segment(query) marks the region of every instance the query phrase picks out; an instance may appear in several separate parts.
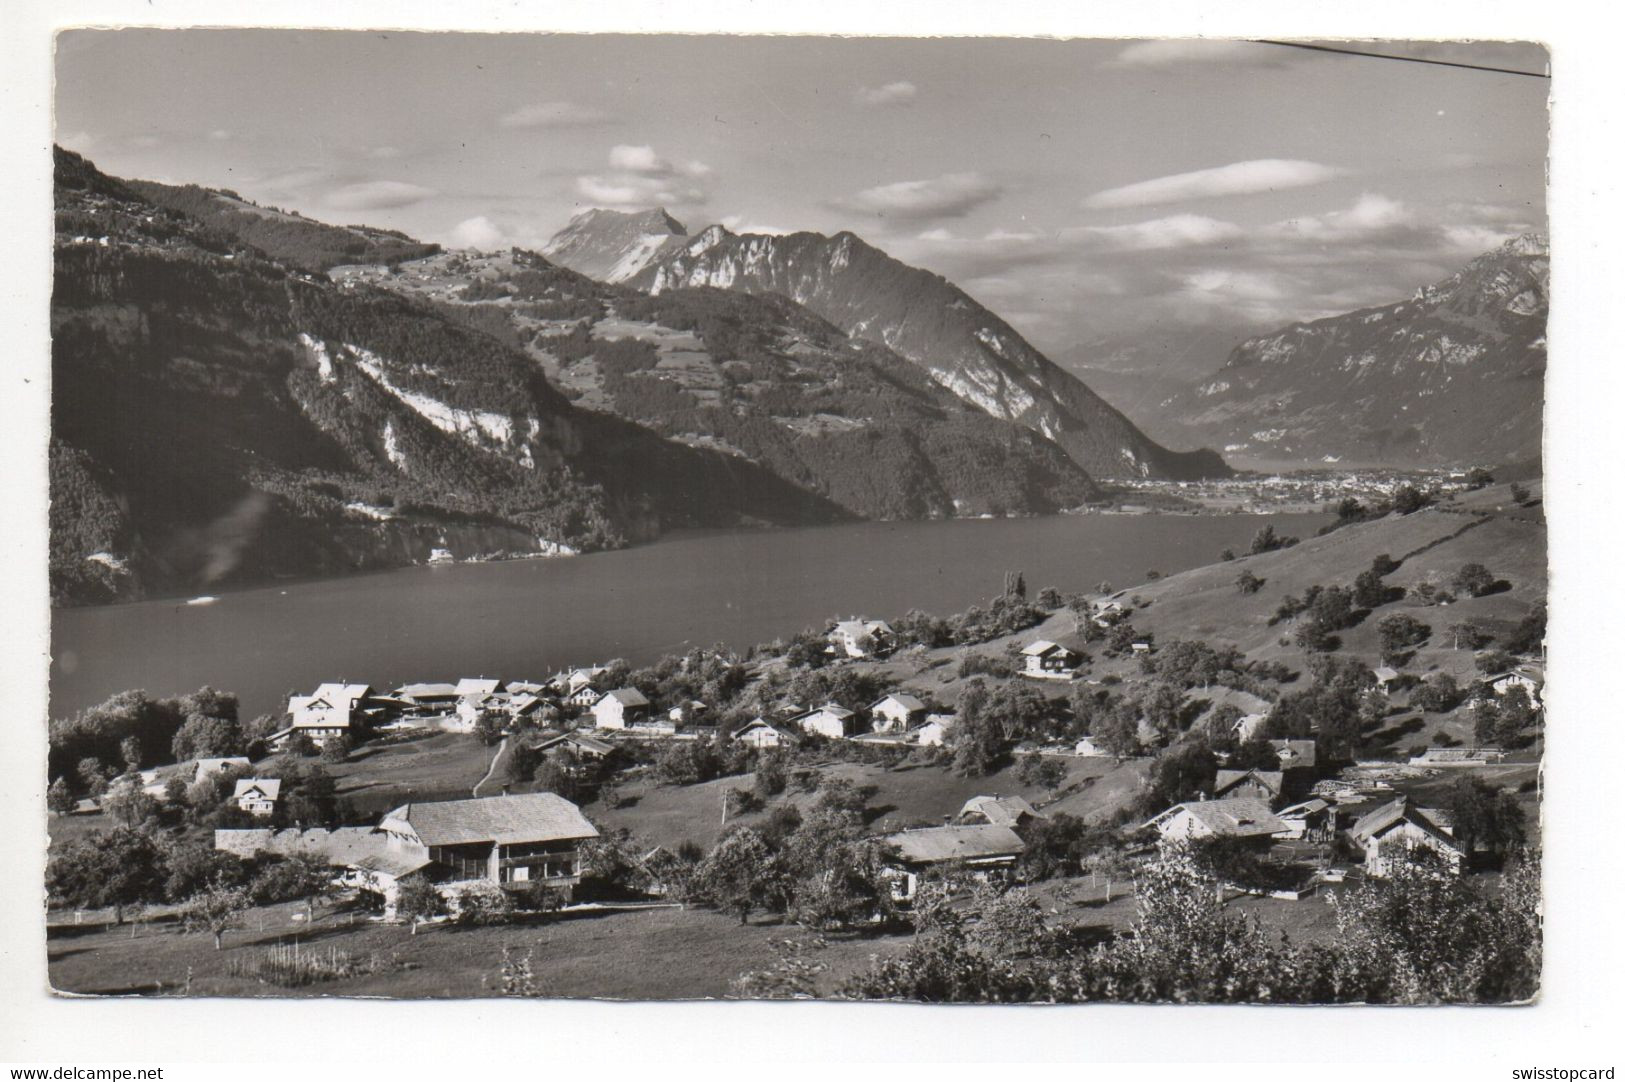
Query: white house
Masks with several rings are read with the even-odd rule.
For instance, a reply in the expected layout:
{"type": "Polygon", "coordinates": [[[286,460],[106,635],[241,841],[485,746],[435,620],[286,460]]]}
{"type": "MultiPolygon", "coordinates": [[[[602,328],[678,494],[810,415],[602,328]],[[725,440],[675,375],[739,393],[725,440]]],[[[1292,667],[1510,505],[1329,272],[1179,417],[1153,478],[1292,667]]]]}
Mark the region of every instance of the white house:
{"type": "Polygon", "coordinates": [[[795,741],[794,735],[782,728],[771,723],[760,717],[756,717],[733,732],[732,739],[748,746],[760,749],[793,745],[795,741]]]}
{"type": "Polygon", "coordinates": [[[1079,757],[1087,757],[1091,758],[1100,757],[1113,757],[1111,752],[1099,746],[1092,737],[1086,736],[1079,739],[1074,746],[1073,754],[1079,757]]]}
{"type": "Polygon", "coordinates": [[[1494,694],[1499,697],[1505,694],[1513,687],[1522,687],[1533,703],[1539,704],[1542,682],[1536,671],[1523,669],[1506,672],[1487,678],[1487,683],[1494,694]]]}
{"type": "Polygon", "coordinates": [[[835,739],[840,739],[850,735],[854,726],[855,716],[853,712],[833,703],[827,703],[803,714],[792,720],[805,732],[835,739]]]}
{"type": "Polygon", "coordinates": [[[1021,652],[1023,657],[1022,674],[1029,677],[1045,679],[1072,680],[1082,656],[1065,646],[1049,640],[1041,639],[1028,644],[1021,652]]]}
{"type": "Polygon", "coordinates": [[[243,778],[236,781],[232,799],[241,810],[254,816],[270,816],[274,811],[280,795],[280,779],[243,778]]]}
{"type": "Polygon", "coordinates": [[[593,703],[592,711],[597,729],[625,729],[645,719],[650,704],[649,700],[636,688],[622,688],[606,692],[593,703]]]}
{"type": "Polygon", "coordinates": [[[904,693],[890,693],[869,706],[873,729],[877,732],[897,732],[905,730],[925,715],[926,705],[915,696],[904,693]]]}
{"type": "Polygon", "coordinates": [[[402,702],[409,713],[421,716],[449,711],[457,702],[458,694],[456,686],[448,683],[412,683],[396,688],[392,694],[394,698],[402,702]]]}
{"type": "Polygon", "coordinates": [[[850,620],[836,622],[826,634],[829,641],[828,652],[851,658],[860,658],[882,655],[890,651],[895,642],[895,632],[885,621],[858,618],[850,620]]]}
{"type": "Polygon", "coordinates": [[[231,756],[233,757],[201,758],[196,761],[192,781],[196,782],[219,772],[230,769],[239,769],[246,770],[250,765],[249,759],[245,756],[231,756]]]}
{"type": "Polygon", "coordinates": [[[1238,718],[1234,724],[1232,731],[1239,742],[1246,743],[1259,736],[1269,716],[1267,713],[1249,713],[1238,718]]]}
{"type": "Polygon", "coordinates": [[[939,747],[944,744],[949,727],[953,724],[954,715],[934,713],[928,715],[922,723],[909,731],[914,743],[923,747],[939,747]]]}
{"type": "Polygon", "coordinates": [[[1386,689],[1391,682],[1398,678],[1400,674],[1397,669],[1387,666],[1381,666],[1372,671],[1379,687],[1386,689]]]}
{"type": "Polygon", "coordinates": [[[1420,848],[1431,850],[1440,857],[1450,872],[1459,873],[1465,854],[1446,815],[1441,810],[1415,807],[1403,796],[1374,810],[1355,822],[1349,830],[1349,839],[1364,853],[1366,874],[1373,877],[1388,877],[1402,856],[1420,848]]]}
{"type": "Polygon", "coordinates": [[[292,696],[289,701],[290,727],[271,736],[271,742],[279,747],[296,733],[303,733],[319,746],[334,736],[350,733],[359,721],[360,703],[373,693],[370,685],[356,684],[323,683],[309,696],[292,696]]]}
{"type": "Polygon", "coordinates": [[[1149,821],[1146,825],[1155,828],[1164,842],[1188,842],[1213,837],[1229,837],[1251,839],[1266,844],[1275,839],[1289,836],[1291,828],[1274,814],[1265,802],[1250,797],[1220,800],[1194,801],[1174,805],[1149,821]]]}

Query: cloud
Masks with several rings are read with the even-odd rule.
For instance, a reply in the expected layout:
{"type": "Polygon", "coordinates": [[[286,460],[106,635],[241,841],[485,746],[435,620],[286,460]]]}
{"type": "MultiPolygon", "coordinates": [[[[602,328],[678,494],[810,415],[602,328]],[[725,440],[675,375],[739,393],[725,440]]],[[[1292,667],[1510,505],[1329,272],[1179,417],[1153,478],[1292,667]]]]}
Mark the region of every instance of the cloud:
{"type": "Polygon", "coordinates": [[[738,234],[773,235],[787,235],[796,230],[776,225],[756,223],[739,215],[729,215],[720,219],[720,224],[733,233],[738,234]]]}
{"type": "Polygon", "coordinates": [[[88,132],[81,130],[73,132],[57,134],[55,142],[63,147],[81,152],[87,152],[97,145],[99,139],[88,132]]]}
{"type": "Polygon", "coordinates": [[[324,199],[325,205],[344,210],[370,210],[402,207],[420,202],[437,194],[435,190],[404,182],[385,180],[354,182],[327,193],[324,199]]]}
{"type": "Polygon", "coordinates": [[[451,231],[451,241],[455,247],[480,249],[488,251],[505,247],[509,232],[488,217],[482,215],[467,219],[457,224],[451,231]]]}
{"type": "Polygon", "coordinates": [[[980,173],[969,172],[949,174],[930,179],[905,181],[870,188],[832,204],[839,209],[899,220],[921,220],[960,217],[1003,194],[1003,187],[980,173]]]}
{"type": "Polygon", "coordinates": [[[854,93],[854,100],[861,106],[873,108],[907,105],[917,97],[918,89],[913,83],[905,81],[895,81],[876,88],[861,87],[854,93]]]}
{"type": "Polygon", "coordinates": [[[1083,206],[1090,209],[1111,209],[1146,206],[1224,196],[1242,195],[1321,184],[1338,176],[1344,171],[1334,167],[1310,161],[1279,159],[1257,159],[1206,169],[1160,177],[1094,193],[1083,200],[1083,206]]]}
{"type": "Polygon", "coordinates": [[[1124,48],[1105,66],[1125,68],[1161,67],[1186,64],[1203,64],[1266,67],[1283,66],[1284,58],[1278,48],[1250,42],[1202,39],[1167,39],[1134,43],[1124,48]]]}
{"type": "Polygon", "coordinates": [[[1093,227],[1065,231],[1062,235],[1084,241],[1097,240],[1115,248],[1132,251],[1143,251],[1206,246],[1236,241],[1245,236],[1245,230],[1233,223],[1195,214],[1182,214],[1143,222],[1109,227],[1093,227]]]}
{"type": "Polygon", "coordinates": [[[651,146],[620,144],[611,148],[608,155],[609,172],[577,176],[576,191],[591,203],[612,207],[695,206],[706,202],[710,196],[704,181],[714,171],[705,163],[697,161],[675,164],[662,157],[651,146]]]}
{"type": "Polygon", "coordinates": [[[593,127],[615,123],[617,118],[611,114],[595,108],[566,101],[546,101],[519,107],[499,118],[497,122],[500,127],[511,129],[593,127]]]}

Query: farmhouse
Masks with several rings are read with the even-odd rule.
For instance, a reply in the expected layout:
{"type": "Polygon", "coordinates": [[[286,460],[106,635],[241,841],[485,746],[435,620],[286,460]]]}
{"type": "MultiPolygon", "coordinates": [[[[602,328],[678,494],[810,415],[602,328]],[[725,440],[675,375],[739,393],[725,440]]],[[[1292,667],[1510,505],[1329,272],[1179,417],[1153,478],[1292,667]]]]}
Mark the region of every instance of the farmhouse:
{"type": "Polygon", "coordinates": [[[1073,747],[1073,754],[1079,757],[1100,758],[1113,757],[1112,753],[1099,746],[1093,738],[1088,735],[1079,739],[1073,747]]]}
{"type": "Polygon", "coordinates": [[[1404,855],[1419,849],[1428,849],[1438,855],[1451,872],[1459,873],[1464,856],[1461,845],[1455,838],[1447,817],[1442,811],[1414,806],[1403,796],[1370,812],[1355,822],[1348,832],[1349,840],[1363,853],[1365,872],[1372,877],[1385,877],[1392,874],[1396,864],[1404,855]]]}
{"type": "Polygon", "coordinates": [[[895,632],[885,621],[856,618],[849,620],[836,622],[826,634],[828,645],[826,649],[829,653],[850,658],[861,658],[884,655],[890,651],[895,642],[895,632]]]}
{"type": "Polygon", "coordinates": [[[574,804],[551,792],[436,802],[406,804],[385,814],[377,829],[387,837],[389,852],[414,859],[422,858],[445,868],[451,881],[484,880],[515,889],[538,881],[571,889],[580,879],[580,844],[598,836],[598,832],[574,804]]]}
{"type": "Polygon", "coordinates": [[[1497,674],[1486,678],[1489,688],[1498,697],[1504,695],[1513,687],[1522,687],[1532,702],[1539,704],[1541,690],[1543,686],[1543,678],[1539,671],[1531,668],[1523,668],[1497,674]]]}
{"type": "Polygon", "coordinates": [[[404,685],[394,690],[392,697],[402,703],[408,713],[417,716],[424,716],[444,713],[452,709],[458,698],[457,686],[447,683],[415,683],[404,685]]]}
{"type": "Polygon", "coordinates": [[[334,884],[376,893],[383,898],[385,916],[394,917],[400,882],[410,876],[420,874],[433,878],[442,870],[433,867],[426,855],[396,851],[391,848],[388,837],[370,826],[332,829],[216,829],[214,846],[246,860],[265,852],[285,857],[300,855],[318,858],[334,867],[334,884]]]}
{"type": "Polygon", "coordinates": [[[983,795],[973,797],[966,801],[957,816],[959,822],[967,824],[982,823],[1010,827],[1020,827],[1034,819],[1043,817],[1028,801],[1019,796],[1001,796],[996,794],[991,796],[983,795]]]}
{"type": "Polygon", "coordinates": [[[1288,838],[1321,842],[1330,840],[1332,833],[1330,805],[1325,799],[1314,798],[1285,808],[1275,814],[1289,827],[1288,838]]]}
{"type": "Polygon", "coordinates": [[[927,710],[925,704],[915,696],[904,693],[890,693],[869,706],[872,728],[877,732],[901,732],[922,718],[927,710]]]}
{"type": "Polygon", "coordinates": [[[1381,666],[1372,671],[1379,687],[1386,689],[1390,683],[1399,677],[1400,673],[1394,668],[1387,666],[1381,666]]]}
{"type": "Polygon", "coordinates": [[[553,758],[567,753],[575,757],[599,760],[605,759],[614,753],[615,746],[579,730],[573,730],[569,732],[546,735],[532,746],[533,751],[545,758],[553,758]]]}
{"type": "Polygon", "coordinates": [[[1283,772],[1277,771],[1219,769],[1216,776],[1213,794],[1215,799],[1243,797],[1255,799],[1272,806],[1280,800],[1283,790],[1283,772]]]}
{"type": "Polygon", "coordinates": [[[281,747],[296,733],[303,733],[319,746],[333,737],[350,733],[361,722],[360,705],[373,692],[369,685],[324,683],[310,696],[291,696],[287,710],[291,720],[290,726],[272,735],[270,741],[274,747],[281,747]]]}
{"type": "Polygon", "coordinates": [[[922,723],[909,731],[913,744],[924,747],[939,747],[943,745],[949,727],[953,724],[954,716],[950,714],[935,714],[929,714],[922,723]]]}
{"type": "Polygon", "coordinates": [[[1081,655],[1065,646],[1049,640],[1041,639],[1028,644],[1021,652],[1023,657],[1022,675],[1035,678],[1069,680],[1073,679],[1077,668],[1081,661],[1081,655]]]}
{"type": "Polygon", "coordinates": [[[242,778],[236,781],[232,799],[239,809],[249,814],[257,816],[269,816],[273,814],[279,798],[281,781],[275,778],[263,779],[242,778]]]}
{"type": "Polygon", "coordinates": [[[841,739],[851,734],[855,721],[855,713],[833,703],[827,703],[792,719],[794,723],[805,732],[833,739],[841,739]]]}
{"type": "Polygon", "coordinates": [[[756,717],[737,729],[732,734],[732,739],[747,746],[757,748],[768,748],[794,745],[795,741],[794,735],[785,729],[771,723],[760,717],[756,717]]]}
{"type": "Polygon", "coordinates": [[[882,841],[892,854],[891,872],[893,897],[899,901],[910,901],[915,897],[921,876],[930,869],[950,865],[962,865],[977,879],[985,880],[999,874],[1013,866],[1025,848],[1023,840],[1009,826],[985,825],[955,825],[907,830],[882,837],[882,841]]]}
{"type": "Polygon", "coordinates": [[[607,692],[597,698],[592,707],[595,726],[602,729],[625,729],[645,719],[650,705],[649,700],[636,688],[622,688],[607,692]]]}
{"type": "Polygon", "coordinates": [[[1173,806],[1152,819],[1145,825],[1155,828],[1164,842],[1188,842],[1214,837],[1227,837],[1248,839],[1267,847],[1274,839],[1288,836],[1291,828],[1273,813],[1265,802],[1252,798],[1241,797],[1231,799],[1187,802],[1173,806]]]}
{"type": "Polygon", "coordinates": [[[234,757],[200,758],[196,762],[192,781],[195,782],[225,770],[247,770],[250,766],[250,760],[245,756],[232,756],[234,757]]]}

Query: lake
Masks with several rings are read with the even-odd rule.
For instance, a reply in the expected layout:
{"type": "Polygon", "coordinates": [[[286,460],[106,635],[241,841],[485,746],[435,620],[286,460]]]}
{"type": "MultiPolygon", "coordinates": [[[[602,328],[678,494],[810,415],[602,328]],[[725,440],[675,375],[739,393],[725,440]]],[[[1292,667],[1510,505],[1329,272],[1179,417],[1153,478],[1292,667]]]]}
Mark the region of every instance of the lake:
{"type": "Polygon", "coordinates": [[[1090,590],[1104,580],[1120,588],[1143,582],[1149,569],[1168,574],[1211,562],[1224,547],[1243,552],[1264,523],[1287,535],[1311,536],[1330,516],[1309,514],[1260,516],[1085,515],[1019,519],[856,524],[789,530],[685,533],[642,547],[572,558],[423,567],[227,593],[208,606],[168,600],[54,611],[51,712],[62,717],[130,687],[164,697],[208,684],[239,694],[244,717],[283,710],[286,695],[333,679],[384,687],[469,676],[535,680],[567,667],[622,656],[635,665],[690,648],[721,642],[739,649],[850,615],[890,618],[915,608],[946,616],[1001,593],[1006,569],[1023,571],[1030,594],[1050,584],[1065,592],[1090,590]]]}

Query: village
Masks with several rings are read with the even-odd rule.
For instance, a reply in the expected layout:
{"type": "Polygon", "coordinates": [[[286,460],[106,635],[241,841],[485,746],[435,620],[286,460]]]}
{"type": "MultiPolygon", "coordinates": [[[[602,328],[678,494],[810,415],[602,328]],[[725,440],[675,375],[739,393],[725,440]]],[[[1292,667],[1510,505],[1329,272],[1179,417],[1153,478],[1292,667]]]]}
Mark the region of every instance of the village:
{"type": "MultiPolygon", "coordinates": [[[[1201,592],[1176,578],[1127,590],[1065,596],[1046,588],[1030,601],[1018,574],[988,606],[950,619],[849,617],[741,655],[717,646],[637,670],[618,660],[574,667],[537,680],[472,677],[383,688],[338,680],[289,697],[285,713],[243,725],[196,701],[175,745],[210,751],[121,773],[79,763],[88,790],[54,784],[54,852],[169,821],[201,840],[189,898],[76,890],[70,869],[55,877],[57,934],[82,935],[130,906],[156,928],[212,928],[217,945],[252,925],[285,938],[315,933],[313,896],[348,926],[476,927],[586,915],[609,924],[734,912],[742,928],[784,923],[848,938],[846,970],[906,948],[913,906],[1017,888],[1039,892],[1056,916],[1130,920],[1139,870],[1170,852],[1194,854],[1228,899],[1267,924],[1316,937],[1335,934],[1330,898],[1423,862],[1450,877],[1494,876],[1534,820],[1544,677],[1538,651],[1474,648],[1457,628],[1446,657],[1477,665],[1446,705],[1432,702],[1443,674],[1420,675],[1413,650],[1385,649],[1379,666],[1310,651],[1316,684],[1295,694],[1283,665],[1152,631],[1150,591],[1201,592]],[[297,864],[307,902],[268,918],[253,879],[297,864]],[[1329,696],[1334,688],[1361,721],[1340,720],[1328,697],[1299,718],[1294,694],[1329,696]],[[1441,706],[1449,719],[1429,743],[1403,744],[1441,706]]],[[[1265,570],[1298,549],[1267,546],[1240,562],[1265,570]]],[[[590,980],[583,994],[617,994],[590,980]]]]}

